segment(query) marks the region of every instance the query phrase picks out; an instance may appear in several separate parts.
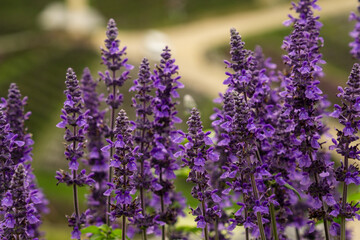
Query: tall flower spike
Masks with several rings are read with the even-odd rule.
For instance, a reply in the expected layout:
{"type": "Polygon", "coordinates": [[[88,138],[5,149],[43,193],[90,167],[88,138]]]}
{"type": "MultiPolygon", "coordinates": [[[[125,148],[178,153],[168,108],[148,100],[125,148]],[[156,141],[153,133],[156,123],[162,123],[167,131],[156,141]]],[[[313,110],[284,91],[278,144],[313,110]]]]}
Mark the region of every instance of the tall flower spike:
{"type": "Polygon", "coordinates": [[[6,192],[5,196],[2,200],[1,204],[5,211],[5,216],[1,223],[0,223],[2,231],[1,232],[1,239],[37,239],[37,236],[34,236],[34,232],[32,226],[40,222],[38,218],[37,211],[32,200],[31,196],[29,192],[27,181],[26,171],[23,165],[19,164],[16,168],[13,176],[12,177],[9,190],[6,192]]]}
{"type": "MultiPolygon", "coordinates": [[[[215,113],[212,117],[213,121],[212,126],[215,132],[215,136],[217,144],[215,146],[215,150],[219,155],[218,161],[212,161],[212,163],[207,166],[210,178],[210,184],[213,188],[218,189],[219,193],[223,193],[227,188],[228,190],[227,180],[221,177],[226,170],[222,167],[228,164],[228,159],[234,157],[234,152],[228,149],[232,147],[232,143],[226,144],[228,137],[227,133],[231,127],[228,120],[234,116],[235,112],[234,108],[235,106],[232,92],[226,92],[222,97],[222,109],[215,109],[215,113]],[[220,142],[225,144],[219,144],[220,142]]],[[[210,225],[210,234],[213,229],[217,236],[216,232],[221,235],[222,239],[228,239],[219,231],[221,226],[226,226],[229,220],[229,214],[224,211],[225,208],[232,206],[231,197],[227,194],[222,194],[222,200],[219,204],[221,212],[221,218],[216,219],[215,225],[213,226],[214,228],[210,225]]],[[[248,229],[246,229],[246,234],[248,237],[248,229]]]]}
{"type": "Polygon", "coordinates": [[[324,98],[321,91],[317,86],[319,83],[319,77],[323,75],[322,69],[319,65],[324,63],[320,50],[323,44],[323,39],[318,35],[322,24],[318,21],[319,17],[314,17],[312,8],[317,7],[314,0],[300,0],[298,4],[294,4],[294,8],[299,14],[299,18],[290,18],[294,29],[290,35],[284,39],[283,48],[289,53],[283,57],[284,63],[291,68],[290,74],[285,80],[286,90],[280,94],[285,98],[286,102],[282,118],[290,118],[293,123],[292,137],[294,144],[292,152],[294,156],[291,158],[297,159],[299,165],[302,169],[302,174],[304,179],[308,179],[308,181],[301,181],[303,190],[308,193],[309,202],[312,203],[309,210],[310,218],[314,220],[324,220],[324,230],[326,240],[330,239],[328,220],[332,218],[329,214],[330,206],[327,202],[328,196],[333,197],[335,187],[332,175],[332,164],[328,162],[322,155],[318,153],[321,147],[319,141],[321,135],[324,131],[324,127],[321,121],[323,110],[320,103],[324,98]]]}
{"type": "Polygon", "coordinates": [[[254,58],[252,56],[252,52],[244,48],[245,43],[242,40],[240,34],[233,27],[230,31],[231,36],[230,39],[230,48],[231,62],[225,60],[226,67],[232,69],[232,72],[225,72],[229,77],[222,83],[229,86],[227,91],[231,91],[235,88],[238,93],[246,92],[248,96],[252,96],[253,87],[247,86],[251,77],[251,72],[254,68],[253,63],[254,58]]]}
{"type": "Polygon", "coordinates": [[[142,210],[142,219],[136,219],[139,228],[141,228],[143,240],[147,240],[147,229],[152,225],[151,216],[146,213],[146,198],[145,196],[146,192],[153,188],[152,183],[154,178],[151,172],[150,166],[151,146],[153,139],[153,130],[152,123],[149,118],[153,115],[153,110],[151,104],[153,98],[150,94],[153,89],[153,84],[148,60],[144,58],[141,63],[138,75],[138,79],[134,80],[134,84],[129,91],[135,91],[135,96],[132,100],[133,102],[132,106],[136,109],[136,126],[134,134],[134,141],[138,149],[136,153],[139,165],[137,173],[134,177],[135,184],[140,193],[140,202],[142,210]]]}
{"type": "MultiPolygon", "coordinates": [[[[253,120],[251,117],[252,112],[243,96],[235,91],[230,93],[233,100],[235,114],[232,117],[228,116],[224,122],[220,125],[223,129],[222,140],[216,144],[222,146],[229,152],[227,159],[222,167],[224,171],[220,178],[227,181],[228,188],[221,192],[227,196],[232,190],[236,195],[242,194],[243,200],[236,203],[241,207],[233,216],[230,220],[229,230],[233,230],[238,225],[242,225],[251,232],[255,236],[265,239],[265,233],[262,215],[268,214],[267,201],[264,200],[265,193],[259,194],[259,188],[265,191],[262,176],[267,171],[259,171],[263,168],[260,163],[254,159],[255,147],[255,143],[256,139],[253,133],[253,120]],[[251,180],[250,184],[248,181],[249,177],[251,180]],[[257,177],[255,180],[255,172],[257,177]]],[[[249,232],[246,230],[246,237],[249,238],[249,232]]]]}
{"type": "MultiPolygon", "coordinates": [[[[30,112],[25,113],[24,108],[27,99],[26,97],[22,98],[20,91],[15,83],[12,83],[8,91],[8,97],[5,103],[5,112],[7,120],[9,123],[11,132],[16,135],[17,140],[23,142],[24,144],[20,146],[16,146],[12,151],[11,156],[13,163],[16,165],[20,163],[23,163],[27,173],[27,184],[31,192],[30,193],[33,199],[36,199],[35,206],[39,215],[42,213],[47,213],[48,211],[47,204],[48,202],[43,193],[37,186],[36,179],[31,166],[32,158],[32,149],[33,141],[25,126],[25,120],[27,120],[30,112]]],[[[35,237],[39,237],[41,235],[38,228],[40,223],[39,221],[37,224],[31,225],[31,229],[27,230],[35,237]]]]}
{"type": "Polygon", "coordinates": [[[6,120],[4,113],[0,109],[0,165],[0,198],[3,199],[5,193],[8,191],[10,184],[11,179],[14,172],[14,164],[11,157],[11,152],[14,141],[10,132],[10,127],[6,120]]]}
{"type": "MultiPolygon", "coordinates": [[[[355,204],[347,202],[348,189],[348,185],[353,184],[360,185],[360,176],[358,167],[349,161],[351,159],[360,160],[360,156],[358,151],[356,142],[360,138],[357,136],[358,130],[358,124],[360,120],[360,65],[355,62],[347,82],[348,86],[343,89],[339,87],[340,92],[337,96],[341,98],[342,106],[335,104],[334,106],[335,110],[330,116],[337,118],[342,125],[344,126],[342,130],[337,129],[337,139],[332,139],[334,145],[330,146],[330,149],[336,149],[337,153],[343,156],[343,160],[335,172],[337,181],[343,183],[343,192],[341,201],[337,202],[333,201],[333,206],[334,210],[330,213],[333,217],[341,217],[341,224],[340,228],[341,240],[345,240],[346,232],[345,223],[347,219],[352,219],[355,217],[359,218],[360,216],[356,213],[360,208],[355,204]]],[[[331,224],[336,226],[336,223],[331,224]]]]}
{"type": "Polygon", "coordinates": [[[220,156],[214,152],[214,148],[210,147],[213,143],[209,136],[210,132],[204,133],[202,123],[200,119],[200,115],[197,109],[193,108],[190,116],[187,122],[188,126],[188,133],[185,135],[189,142],[185,146],[184,166],[188,166],[190,168],[190,172],[187,181],[192,181],[195,185],[191,192],[192,196],[200,202],[199,207],[194,210],[192,208],[192,214],[197,217],[195,219],[198,228],[202,228],[204,232],[204,239],[209,240],[209,232],[208,234],[209,225],[214,224],[221,216],[221,212],[219,204],[222,200],[217,193],[218,189],[212,189],[209,184],[209,176],[205,166],[208,160],[217,161],[220,156]]]}
{"type": "MultiPolygon", "coordinates": [[[[160,213],[160,221],[170,225],[175,223],[179,213],[182,213],[183,206],[178,207],[175,202],[169,201],[172,198],[180,200],[174,190],[174,180],[175,176],[174,171],[179,168],[175,158],[174,153],[178,151],[180,143],[182,139],[183,133],[176,130],[174,123],[178,123],[182,121],[175,115],[177,114],[176,107],[177,103],[172,99],[180,97],[176,89],[184,87],[179,81],[180,76],[174,76],[177,74],[178,66],[174,64],[175,60],[171,58],[170,50],[167,46],[161,55],[160,63],[154,71],[153,79],[156,90],[156,96],[153,100],[154,116],[154,120],[153,124],[154,130],[154,140],[152,144],[151,158],[151,165],[155,170],[158,180],[155,184],[158,186],[154,193],[159,197],[160,202],[160,206],[156,206],[160,213]]],[[[165,239],[165,224],[162,227],[162,239],[165,239]]]]}
{"type": "MultiPolygon", "coordinates": [[[[114,133],[113,133],[115,126],[116,111],[122,103],[123,94],[120,94],[119,89],[125,82],[129,77],[129,71],[134,67],[126,62],[129,60],[127,58],[123,58],[126,53],[126,47],[120,50],[119,47],[120,42],[117,38],[118,34],[118,30],[115,21],[111,18],[108,23],[106,33],[107,39],[105,39],[105,49],[101,48],[102,59],[102,63],[107,66],[107,70],[103,73],[99,72],[100,77],[104,82],[106,86],[108,91],[108,95],[106,99],[106,103],[110,108],[110,118],[107,132],[112,142],[114,139],[114,133]],[[125,71],[118,73],[124,66],[125,71]]],[[[112,167],[110,165],[108,172],[108,182],[111,182],[113,171],[112,167]]],[[[107,199],[107,212],[110,212],[110,195],[107,199]]],[[[114,147],[110,147],[110,156],[113,156],[114,147]]],[[[106,223],[110,226],[109,218],[109,214],[106,219],[106,223]]]]}
{"type": "Polygon", "coordinates": [[[71,235],[71,239],[80,239],[81,235],[80,229],[85,222],[88,214],[88,210],[84,213],[80,214],[78,199],[78,187],[93,184],[92,174],[86,175],[85,168],[78,173],[79,163],[84,154],[83,150],[85,138],[85,129],[87,126],[86,119],[86,115],[83,111],[83,105],[82,92],[80,89],[79,82],[73,70],[70,67],[67,71],[65,85],[66,83],[66,89],[64,92],[67,99],[64,103],[61,116],[62,121],[56,125],[60,128],[65,128],[65,133],[64,138],[67,143],[66,145],[65,154],[66,158],[69,162],[69,167],[70,173],[62,170],[56,172],[56,178],[59,183],[65,183],[69,186],[73,187],[74,212],[71,216],[67,216],[68,220],[68,225],[73,228],[71,235]]]}
{"type": "MultiPolygon", "coordinates": [[[[126,223],[127,219],[131,220],[138,215],[141,210],[137,199],[133,200],[131,195],[136,191],[133,179],[134,175],[137,171],[136,161],[134,155],[134,149],[132,133],[133,129],[124,109],[120,111],[116,120],[116,127],[114,133],[116,138],[115,142],[110,144],[115,146],[115,153],[110,164],[114,169],[114,175],[112,187],[115,191],[115,200],[112,206],[111,217],[113,222],[117,218],[122,218],[122,240],[126,240],[126,223]]],[[[107,191],[105,194],[110,196],[112,191],[107,191]]]]}
{"type": "Polygon", "coordinates": [[[360,6],[358,6],[358,13],[351,12],[349,19],[351,21],[355,21],[355,25],[353,31],[350,32],[350,36],[355,40],[353,42],[349,43],[349,45],[351,48],[350,52],[353,57],[359,60],[360,60],[360,18],[359,14],[360,10],[360,6]]]}
{"type": "Polygon", "coordinates": [[[93,187],[91,188],[91,192],[88,196],[88,204],[90,211],[90,217],[88,220],[87,224],[103,225],[106,221],[106,198],[103,193],[108,189],[106,184],[108,177],[107,178],[108,170],[108,157],[101,150],[104,145],[104,112],[99,110],[101,100],[96,91],[97,83],[94,81],[88,68],[85,68],[81,81],[81,90],[82,90],[85,108],[88,112],[87,123],[88,126],[86,131],[88,140],[87,146],[88,152],[88,164],[90,167],[93,174],[93,178],[95,182],[93,187]]]}

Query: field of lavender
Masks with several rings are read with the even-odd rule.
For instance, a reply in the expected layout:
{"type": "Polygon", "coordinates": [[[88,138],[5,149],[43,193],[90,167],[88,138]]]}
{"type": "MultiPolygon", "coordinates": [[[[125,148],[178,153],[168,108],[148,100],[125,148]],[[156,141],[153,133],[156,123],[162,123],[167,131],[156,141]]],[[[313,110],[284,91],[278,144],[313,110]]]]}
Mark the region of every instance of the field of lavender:
{"type": "Polygon", "coordinates": [[[55,32],[40,36],[29,34],[23,35],[36,41],[36,45],[8,56],[5,64],[0,65],[2,92],[12,82],[2,101],[0,115],[1,172],[0,176],[1,216],[1,239],[170,239],[298,239],[357,239],[348,228],[350,220],[359,220],[358,207],[360,177],[357,162],[359,158],[358,141],[360,90],[360,15],[351,12],[350,19],[355,25],[342,16],[326,19],[323,26],[314,12],[319,8],[315,0],[300,0],[292,5],[292,12],[285,24],[289,28],[243,39],[235,28],[230,29],[230,47],[220,47],[208,53],[211,60],[225,59],[226,78],[221,80],[227,89],[211,104],[209,99],[190,90],[184,90],[181,75],[181,66],[177,65],[175,54],[166,46],[154,66],[145,57],[140,64],[126,58],[127,50],[118,33],[118,26],[112,18],[108,22],[105,41],[101,51],[101,60],[93,61],[99,54],[90,49],[90,43],[83,39],[75,40],[55,32]],[[46,159],[47,163],[60,168],[56,173],[47,171],[35,158],[46,159]],[[49,220],[63,226],[66,221],[57,217],[67,215],[68,233],[48,224],[49,220]],[[31,135],[32,129],[59,137],[55,145],[45,134],[31,135]],[[65,84],[58,81],[45,81],[64,74],[66,68],[65,92],[61,94],[65,84]],[[64,100],[60,121],[59,100],[64,100]],[[59,162],[59,151],[65,151],[63,161],[59,162]],[[27,101],[31,103],[32,114],[27,112],[27,101]],[[39,81],[28,81],[22,77],[26,76],[39,81]],[[60,65],[50,65],[49,61],[60,62],[60,65]],[[37,144],[49,150],[36,149],[37,144]],[[273,50],[276,45],[284,52],[273,50]],[[343,81],[342,87],[334,87],[343,81]],[[259,42],[263,48],[255,47],[259,42]],[[69,210],[70,200],[73,210],[69,210]],[[346,46],[350,43],[351,51],[346,46]]]}

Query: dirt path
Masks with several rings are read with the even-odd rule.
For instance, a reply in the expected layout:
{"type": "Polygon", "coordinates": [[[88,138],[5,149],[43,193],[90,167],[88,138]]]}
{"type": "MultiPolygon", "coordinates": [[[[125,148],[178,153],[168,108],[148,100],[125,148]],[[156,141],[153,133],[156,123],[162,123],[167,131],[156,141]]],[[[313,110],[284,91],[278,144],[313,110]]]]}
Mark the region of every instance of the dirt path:
{"type": "MultiPolygon", "coordinates": [[[[290,12],[288,4],[258,10],[246,13],[237,13],[225,16],[206,19],[201,20],[181,25],[159,29],[162,33],[166,34],[168,40],[167,43],[173,51],[173,55],[176,59],[177,63],[180,67],[180,73],[186,86],[212,97],[217,96],[218,92],[225,89],[221,82],[225,79],[224,69],[219,64],[213,63],[207,60],[205,55],[208,50],[218,45],[229,41],[229,29],[234,26],[243,36],[247,36],[277,29],[282,27],[282,22],[287,19],[287,16],[290,12]]],[[[149,33],[148,31],[120,31],[119,35],[121,40],[128,48],[128,57],[133,61],[140,62],[143,57],[149,57],[149,52],[145,46],[145,39],[149,33]]],[[[340,2],[339,0],[320,0],[319,5],[323,8],[319,13],[321,17],[325,17],[342,14],[348,15],[350,11],[356,10],[357,2],[354,0],[344,0],[340,2]]],[[[96,47],[101,46],[104,38],[104,30],[99,33],[94,36],[94,43],[96,47]]]]}

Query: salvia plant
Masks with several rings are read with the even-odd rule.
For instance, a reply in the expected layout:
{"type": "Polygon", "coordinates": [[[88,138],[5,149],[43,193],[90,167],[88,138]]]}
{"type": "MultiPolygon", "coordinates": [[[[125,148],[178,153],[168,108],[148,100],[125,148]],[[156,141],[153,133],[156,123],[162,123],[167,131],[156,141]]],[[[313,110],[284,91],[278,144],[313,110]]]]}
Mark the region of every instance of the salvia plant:
{"type": "MultiPolygon", "coordinates": [[[[204,129],[199,110],[193,107],[186,122],[188,127],[184,132],[177,125],[183,121],[178,117],[179,89],[184,87],[180,80],[180,70],[168,46],[164,46],[159,62],[153,68],[145,57],[141,62],[137,76],[129,90],[134,94],[132,100],[133,120],[120,108],[123,102],[124,85],[133,70],[126,57],[126,47],[121,47],[115,20],[109,19],[104,47],[101,51],[101,61],[107,70],[99,73],[99,81],[94,80],[89,69],[85,69],[80,81],[71,67],[66,71],[65,98],[60,121],[56,126],[64,129],[65,151],[63,155],[69,169],[56,171],[57,182],[72,187],[74,212],[67,217],[72,239],[132,239],[138,235],[144,240],[155,237],[172,240],[201,238],[207,240],[246,239],[297,239],[351,239],[346,222],[360,218],[358,202],[348,200],[350,185],[360,185],[360,170],[357,163],[360,158],[358,149],[360,113],[360,64],[354,64],[345,87],[338,87],[339,103],[332,107],[319,87],[325,62],[320,51],[324,43],[320,33],[322,25],[314,11],[320,9],[315,0],[300,0],[291,6],[296,12],[283,24],[293,28],[282,44],[284,69],[280,69],[263,54],[261,46],[249,51],[236,28],[230,29],[230,59],[224,61],[226,69],[225,90],[215,101],[218,105],[210,118],[212,129],[204,129]],[[193,186],[189,192],[196,204],[188,206],[182,193],[176,189],[175,179],[183,180],[184,173],[186,181],[193,186]],[[322,119],[330,117],[339,122],[335,135],[328,139],[328,127],[322,119]],[[86,205],[80,205],[78,189],[85,186],[89,189],[86,205]],[[179,219],[186,216],[194,220],[193,227],[179,225],[179,219]],[[338,153],[341,162],[331,160],[331,153],[338,153]],[[97,89],[102,84],[107,94],[98,94],[97,89]]],[[[39,230],[43,214],[48,212],[48,202],[38,185],[31,166],[33,140],[25,124],[30,115],[25,110],[27,98],[23,98],[16,84],[11,84],[7,98],[3,98],[0,107],[0,237],[5,240],[44,239],[44,234],[39,230]]],[[[352,12],[349,19],[356,22],[351,34],[350,53],[356,61],[360,60],[360,16],[352,12]]]]}

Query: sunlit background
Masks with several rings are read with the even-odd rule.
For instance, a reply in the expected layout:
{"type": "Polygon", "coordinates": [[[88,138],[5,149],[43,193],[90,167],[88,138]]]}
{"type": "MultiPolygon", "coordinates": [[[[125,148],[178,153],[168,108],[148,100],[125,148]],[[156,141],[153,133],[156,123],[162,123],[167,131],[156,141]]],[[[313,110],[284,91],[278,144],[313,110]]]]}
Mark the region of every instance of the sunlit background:
{"type": "MultiPolygon", "coordinates": [[[[283,39],[292,29],[284,27],[282,23],[290,12],[290,1],[286,0],[114,0],[68,0],[64,1],[38,0],[25,1],[1,0],[0,5],[0,96],[5,97],[10,83],[16,81],[23,95],[29,97],[28,109],[33,113],[27,125],[35,141],[33,166],[39,182],[50,202],[50,213],[44,217],[43,229],[48,240],[68,239],[70,233],[64,215],[72,213],[72,191],[70,187],[56,186],[55,171],[60,168],[66,168],[67,164],[63,156],[63,130],[56,128],[64,98],[63,92],[66,68],[72,67],[80,78],[84,67],[88,66],[94,77],[98,78],[97,71],[104,69],[100,62],[100,48],[103,44],[106,24],[109,18],[114,18],[117,23],[121,45],[126,46],[130,63],[136,66],[131,74],[133,80],[137,77],[137,67],[143,57],[150,58],[152,66],[158,61],[161,50],[165,45],[169,46],[180,68],[179,72],[186,87],[181,93],[182,98],[186,95],[192,96],[201,112],[203,121],[206,127],[210,127],[209,117],[212,113],[214,105],[212,99],[225,89],[221,82],[226,78],[223,60],[229,58],[229,29],[234,26],[239,31],[246,43],[246,48],[253,49],[257,45],[261,45],[266,56],[270,56],[277,65],[282,66],[281,55],[285,53],[280,49],[283,39]]],[[[319,4],[323,10],[319,13],[324,24],[321,34],[326,42],[322,52],[327,63],[324,69],[325,75],[320,86],[332,102],[336,102],[337,86],[345,84],[352,65],[356,61],[350,57],[348,44],[351,40],[348,34],[354,24],[348,22],[349,11],[356,11],[357,0],[320,0],[319,4]]],[[[133,119],[134,113],[130,106],[132,95],[127,92],[132,80],[121,90],[125,95],[124,107],[133,119]]],[[[184,182],[186,178],[180,178],[176,184],[179,189],[189,189],[184,182]]],[[[182,103],[179,109],[180,115],[185,117],[187,112],[182,103]]],[[[194,203],[189,196],[189,205],[194,203]]],[[[83,188],[81,195],[87,190],[83,188]]]]}

